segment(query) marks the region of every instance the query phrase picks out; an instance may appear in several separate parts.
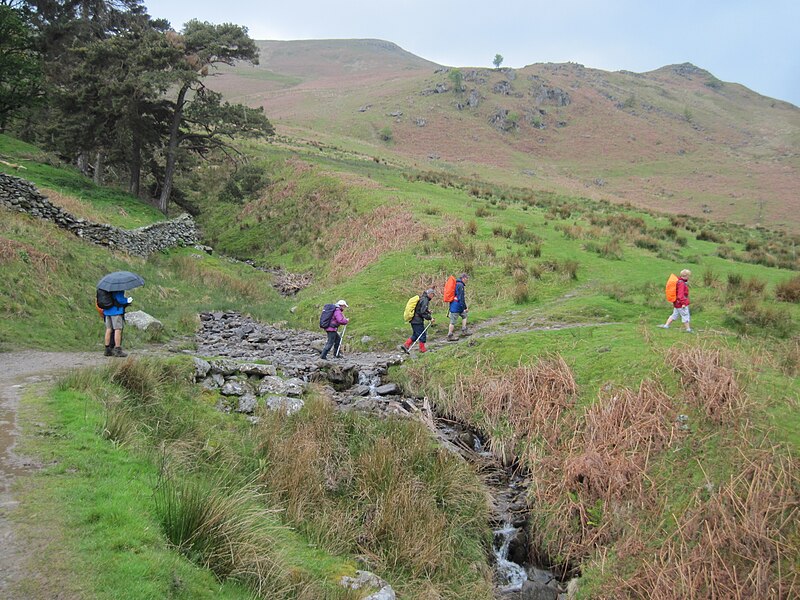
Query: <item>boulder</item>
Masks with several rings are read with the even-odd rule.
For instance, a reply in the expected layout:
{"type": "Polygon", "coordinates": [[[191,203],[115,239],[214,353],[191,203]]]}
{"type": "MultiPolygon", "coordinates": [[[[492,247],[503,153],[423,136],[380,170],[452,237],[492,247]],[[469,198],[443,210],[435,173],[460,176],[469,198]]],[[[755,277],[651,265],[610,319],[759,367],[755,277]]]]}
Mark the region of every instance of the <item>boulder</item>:
{"type": "Polygon", "coordinates": [[[271,395],[266,398],[266,407],[271,410],[284,412],[288,415],[291,415],[299,411],[304,405],[303,400],[298,398],[292,398],[285,396],[281,396],[271,395]]]}
{"type": "Polygon", "coordinates": [[[220,394],[227,396],[243,396],[248,391],[244,383],[237,380],[233,379],[225,382],[221,389],[220,394]]]}
{"type": "MultiPolygon", "coordinates": [[[[392,589],[387,582],[371,572],[362,570],[356,570],[356,577],[344,576],[340,579],[340,585],[346,588],[354,590],[369,589],[378,589],[380,594],[386,588],[392,589]]],[[[393,590],[390,596],[380,597],[380,600],[395,598],[393,590]]],[[[379,600],[374,594],[368,597],[373,600],[379,600]]]]}
{"type": "Polygon", "coordinates": [[[519,596],[520,600],[557,600],[559,595],[558,589],[533,581],[526,581],[520,591],[519,596]]]}
{"type": "Polygon", "coordinates": [[[285,394],[292,397],[298,397],[302,395],[304,391],[306,386],[305,382],[298,378],[291,378],[284,381],[285,389],[285,394]]]}
{"type": "Polygon", "coordinates": [[[212,374],[219,374],[223,376],[229,376],[238,372],[239,368],[239,364],[235,361],[224,359],[210,361],[211,370],[212,374]]]}
{"type": "Polygon", "coordinates": [[[395,600],[396,598],[395,592],[391,586],[387,585],[382,588],[378,591],[364,598],[364,600],[395,600]]]}
{"type": "Polygon", "coordinates": [[[274,394],[281,395],[285,394],[286,390],[286,384],[282,378],[275,376],[266,376],[260,381],[257,392],[260,395],[274,394]]]}
{"type": "Polygon", "coordinates": [[[391,383],[378,386],[375,390],[377,394],[382,396],[385,395],[395,394],[399,393],[399,389],[397,385],[393,383],[391,383]]]}
{"type": "Polygon", "coordinates": [[[262,377],[267,376],[275,376],[277,373],[276,366],[269,364],[245,363],[239,366],[240,372],[250,375],[254,375],[262,377]]]}
{"type": "Polygon", "coordinates": [[[200,384],[202,388],[209,391],[218,389],[220,386],[216,384],[212,377],[207,377],[200,381],[200,384]]]}
{"type": "Polygon", "coordinates": [[[208,374],[211,369],[211,365],[206,361],[197,357],[193,357],[193,361],[195,369],[195,373],[194,377],[195,381],[199,381],[205,378],[208,374]]]}
{"type": "Polygon", "coordinates": [[[251,393],[246,393],[240,397],[238,401],[236,412],[250,414],[252,414],[257,406],[258,401],[255,395],[251,393]]]}
{"type": "Polygon", "coordinates": [[[163,330],[163,325],[161,322],[150,315],[142,311],[133,311],[125,314],[125,322],[143,331],[156,332],[163,330]]]}

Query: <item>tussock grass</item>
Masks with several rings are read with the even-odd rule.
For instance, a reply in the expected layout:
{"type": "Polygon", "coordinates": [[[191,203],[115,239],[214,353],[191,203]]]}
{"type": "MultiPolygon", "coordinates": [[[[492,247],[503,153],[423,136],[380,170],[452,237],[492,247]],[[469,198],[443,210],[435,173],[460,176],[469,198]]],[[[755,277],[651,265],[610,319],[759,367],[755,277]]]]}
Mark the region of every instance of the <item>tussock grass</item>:
{"type": "Polygon", "coordinates": [[[284,507],[289,521],[311,540],[330,551],[354,553],[367,557],[373,568],[389,580],[394,572],[398,581],[407,581],[407,597],[463,598],[489,596],[490,584],[480,546],[488,516],[486,503],[477,478],[460,459],[435,446],[428,431],[417,422],[376,422],[359,415],[341,415],[323,398],[311,398],[302,412],[291,417],[265,412],[254,433],[262,484],[274,492],[284,507]],[[429,595],[419,596],[424,587],[429,595]]]}
{"type": "Polygon", "coordinates": [[[800,302],[800,276],[796,276],[788,280],[778,283],[775,288],[775,296],[777,300],[785,302],[798,303],[800,302]]]}
{"type": "Polygon", "coordinates": [[[651,381],[644,381],[636,392],[629,389],[614,390],[600,396],[587,410],[583,420],[575,423],[573,416],[547,452],[531,446],[525,457],[536,483],[531,492],[539,526],[532,528],[536,543],[546,556],[559,557],[564,565],[576,563],[590,555],[596,546],[611,543],[625,533],[631,511],[651,511],[657,506],[657,495],[647,475],[650,462],[671,443],[674,433],[675,410],[670,399],[658,385],[651,381]]]}
{"type": "Polygon", "coordinates": [[[176,273],[182,280],[196,285],[197,289],[212,288],[217,288],[226,290],[230,293],[242,298],[250,300],[260,300],[263,295],[263,285],[253,280],[242,279],[224,271],[210,268],[194,257],[186,256],[173,257],[170,262],[176,273]]]}
{"type": "Polygon", "coordinates": [[[719,423],[734,420],[741,416],[748,403],[745,395],[741,390],[737,381],[731,359],[720,350],[699,347],[679,346],[668,350],[667,361],[679,375],[687,398],[697,408],[713,421],[719,423]]]}
{"type": "Polygon", "coordinates": [[[38,250],[31,245],[27,243],[0,237],[0,264],[9,263],[13,261],[20,260],[40,274],[46,273],[55,267],[55,259],[47,253],[38,250]]]}
{"type": "Polygon", "coordinates": [[[122,445],[129,441],[134,435],[136,428],[135,420],[131,416],[129,412],[118,406],[107,404],[106,408],[105,419],[100,432],[101,437],[110,441],[116,445],[122,445]]]}
{"type": "Polygon", "coordinates": [[[332,282],[338,282],[357,274],[378,260],[384,253],[400,250],[420,242],[428,228],[417,221],[408,210],[398,210],[398,206],[382,206],[366,214],[350,218],[331,230],[325,244],[328,251],[334,251],[329,275],[332,282]]]}
{"type": "Polygon", "coordinates": [[[770,334],[780,338],[787,338],[794,332],[795,326],[791,312],[785,307],[778,307],[759,302],[751,297],[745,297],[740,304],[733,307],[730,313],[726,315],[724,321],[726,325],[743,334],[758,332],[770,334]]]}
{"type": "Polygon", "coordinates": [[[291,582],[287,567],[275,552],[276,542],[266,523],[266,512],[256,492],[250,487],[235,487],[224,477],[208,480],[196,480],[190,477],[175,477],[162,472],[155,494],[156,511],[167,538],[186,556],[210,570],[221,580],[231,578],[246,583],[260,598],[296,598],[296,585],[291,582]]]}
{"type": "Polygon", "coordinates": [[[440,387],[438,403],[441,410],[459,420],[471,423],[490,435],[490,450],[508,465],[514,460],[520,441],[535,439],[549,448],[557,442],[559,417],[575,400],[577,387],[570,368],[560,356],[541,359],[533,365],[521,365],[509,370],[493,368],[488,359],[479,359],[471,373],[458,376],[451,393],[440,387]]]}
{"type": "Polygon", "coordinates": [[[697,490],[685,511],[674,518],[671,535],[644,559],[644,563],[635,573],[615,578],[616,588],[613,597],[620,593],[657,600],[671,600],[677,597],[695,600],[726,598],[741,600],[756,598],[789,599],[800,595],[800,580],[796,568],[798,507],[800,502],[797,460],[780,448],[770,447],[753,448],[743,443],[737,470],[718,486],[708,485],[697,490]]]}

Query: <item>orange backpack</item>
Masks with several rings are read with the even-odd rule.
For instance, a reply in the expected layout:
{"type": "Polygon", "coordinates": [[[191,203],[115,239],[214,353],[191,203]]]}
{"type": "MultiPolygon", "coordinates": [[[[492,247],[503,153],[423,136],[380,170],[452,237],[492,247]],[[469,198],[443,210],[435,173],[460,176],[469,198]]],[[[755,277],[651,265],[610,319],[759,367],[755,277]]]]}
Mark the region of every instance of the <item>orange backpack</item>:
{"type": "Polygon", "coordinates": [[[447,280],[444,287],[442,300],[446,303],[453,302],[456,298],[455,292],[456,288],[456,277],[450,275],[447,280]]]}
{"type": "Polygon", "coordinates": [[[666,284],[665,291],[666,301],[673,303],[677,300],[677,287],[678,277],[674,273],[670,275],[666,284]]]}

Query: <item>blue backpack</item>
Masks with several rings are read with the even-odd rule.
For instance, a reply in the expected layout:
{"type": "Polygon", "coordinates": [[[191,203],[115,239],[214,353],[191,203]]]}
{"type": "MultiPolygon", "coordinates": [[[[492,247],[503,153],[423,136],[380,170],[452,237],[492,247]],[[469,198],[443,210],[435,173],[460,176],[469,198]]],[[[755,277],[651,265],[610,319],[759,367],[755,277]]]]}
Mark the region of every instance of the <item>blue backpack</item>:
{"type": "Polygon", "coordinates": [[[325,304],[321,314],[319,323],[321,328],[325,329],[331,326],[332,318],[336,308],[336,304],[325,304]]]}

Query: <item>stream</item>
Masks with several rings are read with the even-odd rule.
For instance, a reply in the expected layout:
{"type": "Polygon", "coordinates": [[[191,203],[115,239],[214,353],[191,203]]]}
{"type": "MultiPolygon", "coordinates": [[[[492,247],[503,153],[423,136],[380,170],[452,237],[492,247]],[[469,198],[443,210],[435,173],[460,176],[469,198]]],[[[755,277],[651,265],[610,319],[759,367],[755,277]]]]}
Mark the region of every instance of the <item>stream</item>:
{"type": "Polygon", "coordinates": [[[286,375],[305,381],[318,381],[329,385],[331,394],[340,410],[355,410],[372,413],[380,417],[395,415],[418,419],[430,429],[442,446],[460,456],[471,465],[484,483],[492,499],[490,522],[495,537],[489,558],[494,568],[497,597],[510,599],[563,600],[567,599],[566,586],[546,565],[534,564],[531,557],[540,555],[529,547],[529,510],[526,499],[531,480],[522,468],[504,466],[502,461],[486,450],[485,438],[479,433],[438,413],[428,400],[404,393],[396,384],[383,382],[389,366],[401,363],[409,358],[401,352],[347,352],[346,356],[323,362],[318,356],[325,339],[319,333],[281,328],[259,323],[234,312],[202,313],[200,330],[196,334],[197,350],[200,355],[226,357],[249,361],[254,360],[269,361],[286,375]]]}

